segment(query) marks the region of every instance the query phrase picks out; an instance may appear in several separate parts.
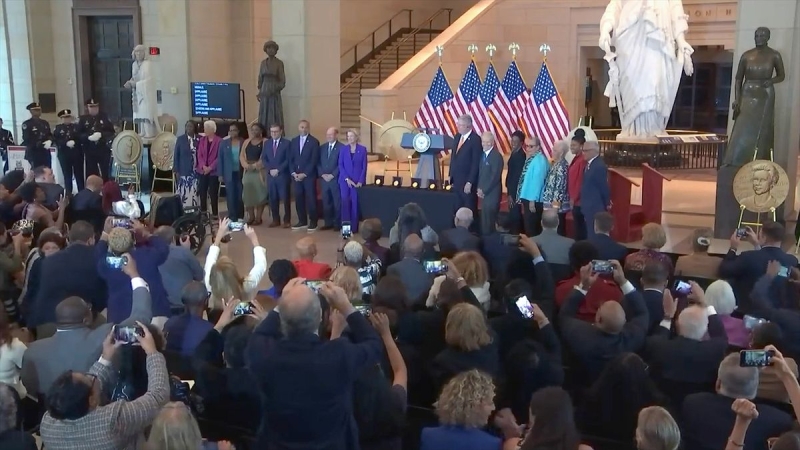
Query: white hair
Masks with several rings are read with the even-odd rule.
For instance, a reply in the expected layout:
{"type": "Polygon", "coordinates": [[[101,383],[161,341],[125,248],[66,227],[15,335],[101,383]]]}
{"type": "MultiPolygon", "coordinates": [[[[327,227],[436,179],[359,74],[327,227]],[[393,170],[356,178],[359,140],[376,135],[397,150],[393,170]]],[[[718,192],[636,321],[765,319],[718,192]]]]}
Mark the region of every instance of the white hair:
{"type": "Polygon", "coordinates": [[[350,241],[344,246],[343,253],[346,265],[360,267],[363,262],[363,246],[358,242],[354,241],[350,241]]]}
{"type": "Polygon", "coordinates": [[[740,367],[739,362],[739,353],[735,353],[727,355],[720,364],[718,371],[719,393],[730,398],[737,398],[754,399],[757,394],[759,382],[759,369],[754,367],[740,367]]]}
{"type": "Polygon", "coordinates": [[[473,122],[472,116],[468,114],[464,114],[458,118],[458,121],[470,126],[472,126],[473,122]]]}
{"type": "Polygon", "coordinates": [[[705,301],[708,306],[713,306],[719,315],[728,315],[732,314],[736,307],[736,300],[735,295],[731,286],[726,280],[717,280],[709,285],[705,292],[705,301]]]}
{"type": "Polygon", "coordinates": [[[138,45],[136,45],[132,50],[131,56],[135,61],[135,53],[138,51],[143,51],[146,59],[147,54],[145,46],[141,44],[138,45]]]}
{"type": "Polygon", "coordinates": [[[211,129],[213,133],[214,132],[215,133],[217,129],[217,127],[216,123],[212,120],[208,120],[203,123],[204,130],[207,128],[211,129]]]}
{"type": "Polygon", "coordinates": [[[494,143],[495,139],[495,134],[490,131],[485,131],[481,136],[482,139],[486,138],[490,138],[494,143]]]}
{"type": "Polygon", "coordinates": [[[553,154],[557,153],[556,152],[556,151],[560,151],[561,156],[565,156],[569,149],[569,143],[565,140],[560,140],[556,142],[555,142],[553,146],[553,154]]]}
{"type": "Polygon", "coordinates": [[[708,329],[708,315],[705,309],[699,306],[689,306],[680,313],[677,323],[677,330],[679,335],[685,338],[698,341],[702,340],[708,329]]]}
{"type": "Polygon", "coordinates": [[[474,219],[473,211],[470,208],[462,207],[457,210],[455,217],[455,225],[457,226],[461,225],[467,228],[471,225],[474,219]]]}

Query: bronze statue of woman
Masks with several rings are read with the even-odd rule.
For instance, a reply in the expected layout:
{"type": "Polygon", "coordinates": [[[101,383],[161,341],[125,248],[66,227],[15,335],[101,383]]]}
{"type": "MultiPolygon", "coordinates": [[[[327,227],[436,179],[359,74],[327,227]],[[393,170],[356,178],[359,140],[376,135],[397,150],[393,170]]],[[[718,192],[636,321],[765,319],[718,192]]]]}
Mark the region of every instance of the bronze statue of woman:
{"type": "Polygon", "coordinates": [[[767,45],[770,37],[770,29],[760,26],[755,32],[755,48],[745,51],[740,58],[735,78],[735,98],[732,106],[734,123],[728,142],[723,165],[740,167],[754,159],[770,159],[770,153],[774,145],[774,125],[775,93],[773,85],[785,80],[785,71],[781,54],[767,45]]]}
{"type": "Polygon", "coordinates": [[[258,92],[257,96],[259,103],[259,111],[258,115],[259,121],[266,129],[277,123],[282,129],[284,124],[281,92],[284,88],[286,82],[283,62],[276,57],[279,47],[274,41],[270,40],[264,44],[263,49],[267,56],[267,58],[261,61],[258,78],[258,92]]]}

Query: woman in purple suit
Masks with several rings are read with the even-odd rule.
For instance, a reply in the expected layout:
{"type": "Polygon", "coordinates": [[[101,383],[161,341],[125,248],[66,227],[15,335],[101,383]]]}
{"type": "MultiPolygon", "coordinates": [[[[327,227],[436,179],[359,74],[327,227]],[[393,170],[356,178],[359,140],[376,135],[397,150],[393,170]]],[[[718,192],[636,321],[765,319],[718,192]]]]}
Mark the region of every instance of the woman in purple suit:
{"type": "Polygon", "coordinates": [[[366,178],[367,164],[367,151],[365,146],[358,144],[359,136],[355,130],[351,129],[347,131],[347,146],[340,151],[338,163],[339,169],[339,183],[341,195],[341,207],[342,221],[351,221],[351,229],[353,233],[357,232],[359,216],[358,207],[357,188],[362,186],[365,182],[366,178]]]}

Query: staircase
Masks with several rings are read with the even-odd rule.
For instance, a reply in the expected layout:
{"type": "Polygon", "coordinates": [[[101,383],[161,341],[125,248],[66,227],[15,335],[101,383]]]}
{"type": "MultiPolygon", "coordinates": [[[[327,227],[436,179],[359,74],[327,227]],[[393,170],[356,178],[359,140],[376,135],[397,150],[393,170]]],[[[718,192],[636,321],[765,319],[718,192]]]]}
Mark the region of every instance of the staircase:
{"type": "Polygon", "coordinates": [[[450,9],[442,9],[423,22],[423,26],[413,29],[409,27],[402,28],[388,37],[384,42],[374,46],[372,51],[364,58],[343,72],[340,93],[340,104],[341,130],[354,129],[358,131],[361,125],[360,113],[361,109],[360,105],[361,89],[374,89],[441,33],[450,23],[450,9]],[[447,24],[441,23],[439,29],[434,28],[434,21],[441,22],[445,15],[447,19],[447,24]]]}

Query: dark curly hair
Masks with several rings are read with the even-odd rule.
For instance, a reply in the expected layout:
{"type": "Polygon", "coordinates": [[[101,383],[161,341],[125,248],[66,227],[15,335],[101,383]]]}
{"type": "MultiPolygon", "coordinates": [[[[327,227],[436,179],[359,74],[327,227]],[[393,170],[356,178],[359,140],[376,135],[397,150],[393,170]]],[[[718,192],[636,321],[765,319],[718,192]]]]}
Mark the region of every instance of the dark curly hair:
{"type": "Polygon", "coordinates": [[[24,184],[19,187],[18,192],[23,201],[27,203],[32,203],[35,201],[37,189],[41,189],[40,185],[36,182],[30,182],[24,184]]]}
{"type": "Polygon", "coordinates": [[[599,253],[596,247],[590,242],[585,240],[576,242],[570,247],[568,256],[571,269],[575,272],[579,272],[580,268],[588,264],[593,260],[598,259],[599,253]]]}
{"type": "Polygon", "coordinates": [[[578,142],[580,145],[585,144],[586,140],[585,136],[585,132],[583,129],[579,128],[575,130],[575,132],[572,141],[578,142]]]}
{"type": "Polygon", "coordinates": [[[68,370],[60,375],[55,381],[49,390],[46,397],[48,413],[56,420],[76,420],[85,416],[89,413],[90,407],[89,401],[92,391],[92,387],[80,380],[75,380],[73,370],[68,370]]]}

